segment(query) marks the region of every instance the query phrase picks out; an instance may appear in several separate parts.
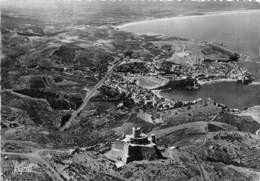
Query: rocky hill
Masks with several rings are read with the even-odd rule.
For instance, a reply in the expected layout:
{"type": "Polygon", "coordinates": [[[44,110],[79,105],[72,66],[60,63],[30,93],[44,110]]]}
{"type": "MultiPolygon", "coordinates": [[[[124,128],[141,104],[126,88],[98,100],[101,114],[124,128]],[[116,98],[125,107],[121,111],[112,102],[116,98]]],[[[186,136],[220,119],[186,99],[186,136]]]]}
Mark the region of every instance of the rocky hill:
{"type": "Polygon", "coordinates": [[[203,99],[187,101],[164,98],[158,93],[159,89],[188,90],[193,91],[200,87],[200,81],[208,81],[222,79],[240,80],[241,76],[246,76],[251,80],[251,74],[237,62],[217,51],[206,43],[198,44],[194,41],[183,38],[149,35],[137,35],[119,30],[111,26],[67,25],[48,25],[36,23],[30,19],[25,20],[31,24],[16,23],[17,19],[8,17],[8,22],[16,21],[11,25],[2,27],[2,85],[1,98],[2,102],[1,147],[2,178],[9,180],[191,180],[260,180],[260,137],[256,133],[260,127],[259,121],[245,112],[241,112],[218,103],[211,99],[203,99]],[[154,133],[157,137],[157,145],[164,158],[156,160],[134,161],[118,169],[113,162],[103,155],[110,149],[111,143],[117,141],[123,133],[127,133],[135,126],[140,126],[145,133],[150,134],[154,133]],[[208,54],[225,57],[225,61],[208,61],[208,54]],[[167,87],[150,85],[159,80],[159,84],[162,79],[168,82],[167,87]],[[59,129],[69,121],[73,121],[67,129],[63,131],[59,129]],[[184,56],[179,51],[179,46],[187,45],[184,56]],[[71,116],[78,109],[82,110],[71,120],[71,116]]]}

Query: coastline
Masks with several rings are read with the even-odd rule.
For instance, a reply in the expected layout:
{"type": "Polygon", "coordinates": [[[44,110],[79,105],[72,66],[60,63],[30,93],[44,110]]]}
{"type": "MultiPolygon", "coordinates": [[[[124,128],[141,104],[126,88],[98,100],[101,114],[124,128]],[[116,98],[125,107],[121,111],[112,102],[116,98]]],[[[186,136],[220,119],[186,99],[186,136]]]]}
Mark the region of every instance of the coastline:
{"type": "Polygon", "coordinates": [[[260,82],[258,81],[256,81],[249,84],[249,85],[253,86],[257,86],[260,85],[260,82]]]}
{"type": "Polygon", "coordinates": [[[203,12],[200,14],[192,15],[186,14],[188,15],[183,14],[185,15],[180,14],[176,16],[172,16],[161,18],[147,18],[143,20],[139,20],[131,22],[129,22],[114,26],[116,28],[121,29],[130,26],[143,23],[147,23],[152,22],[165,20],[174,19],[192,18],[199,17],[215,16],[219,16],[231,14],[243,13],[258,12],[260,11],[260,9],[246,9],[242,10],[237,10],[219,11],[215,11],[203,12]]]}
{"type": "MultiPolygon", "coordinates": [[[[127,22],[123,24],[115,26],[117,28],[123,31],[127,31],[128,26],[137,26],[140,24],[152,22],[157,22],[175,19],[179,19],[196,18],[202,17],[219,16],[237,14],[241,14],[256,13],[260,12],[260,9],[243,9],[239,10],[235,10],[221,11],[217,11],[201,12],[201,14],[187,14],[168,17],[158,18],[151,18],[144,20],[139,20],[132,22],[127,22]]],[[[235,79],[225,79],[221,78],[223,79],[203,80],[199,80],[198,82],[201,86],[215,84],[219,83],[224,82],[236,83],[238,81],[235,79]]],[[[158,96],[165,98],[165,97],[161,95],[161,90],[159,91],[151,91],[158,96]]],[[[249,55],[243,54],[244,57],[242,58],[246,59],[249,62],[251,60],[249,55]]],[[[248,85],[245,86],[250,86],[250,85],[254,86],[258,86],[260,83],[258,82],[253,82],[248,85]]],[[[154,35],[161,35],[163,34],[149,33],[143,33],[141,34],[154,35]]]]}
{"type": "Polygon", "coordinates": [[[215,80],[201,81],[199,80],[198,82],[201,86],[206,85],[218,83],[225,82],[237,82],[237,80],[233,79],[217,79],[215,80]]]}
{"type": "MultiPolygon", "coordinates": [[[[198,82],[201,86],[206,85],[218,83],[225,82],[237,82],[237,80],[235,79],[217,79],[215,80],[201,81],[199,80],[198,82]]],[[[260,84],[260,82],[258,81],[254,81],[250,83],[246,86],[259,86],[260,84]]]]}

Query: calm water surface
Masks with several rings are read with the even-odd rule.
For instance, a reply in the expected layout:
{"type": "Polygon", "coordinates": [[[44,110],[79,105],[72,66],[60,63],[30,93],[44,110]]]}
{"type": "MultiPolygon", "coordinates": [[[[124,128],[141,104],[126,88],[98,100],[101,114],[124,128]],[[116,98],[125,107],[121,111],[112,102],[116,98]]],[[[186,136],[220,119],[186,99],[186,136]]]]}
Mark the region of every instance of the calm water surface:
{"type": "MultiPolygon", "coordinates": [[[[242,62],[256,78],[256,81],[260,81],[260,23],[260,10],[249,11],[229,13],[202,16],[182,17],[171,18],[140,22],[127,24],[120,27],[123,30],[138,33],[150,33],[170,35],[175,36],[186,37],[202,41],[213,41],[221,43],[230,48],[240,53],[248,55],[251,57],[250,62],[242,62]]],[[[161,93],[168,98],[174,98],[186,100],[192,100],[201,97],[210,97],[214,99],[218,102],[223,103],[229,106],[242,109],[256,105],[260,105],[260,85],[255,85],[243,86],[235,83],[227,82],[205,85],[198,91],[168,91],[161,93]]]]}
{"type": "Polygon", "coordinates": [[[123,30],[139,33],[150,33],[170,35],[190,38],[202,41],[213,41],[222,43],[227,46],[239,52],[250,55],[253,57],[259,57],[260,35],[260,10],[255,10],[251,11],[246,11],[220,14],[199,16],[183,17],[178,17],[140,22],[127,24],[120,27],[123,30]]]}
{"type": "Polygon", "coordinates": [[[206,98],[209,97],[215,100],[216,102],[223,103],[233,108],[245,109],[245,108],[257,105],[260,105],[260,86],[258,85],[253,85],[245,86],[238,84],[234,82],[220,82],[222,83],[207,84],[201,87],[201,89],[196,91],[185,91],[181,90],[169,91],[164,91],[161,93],[164,97],[177,99],[184,100],[192,100],[204,97],[206,98]]]}

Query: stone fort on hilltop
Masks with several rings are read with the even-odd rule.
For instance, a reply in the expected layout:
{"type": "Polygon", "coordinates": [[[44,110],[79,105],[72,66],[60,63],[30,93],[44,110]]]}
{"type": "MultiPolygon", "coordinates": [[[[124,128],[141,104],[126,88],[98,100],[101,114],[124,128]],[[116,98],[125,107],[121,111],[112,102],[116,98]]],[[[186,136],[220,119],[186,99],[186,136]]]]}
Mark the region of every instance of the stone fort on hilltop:
{"type": "Polygon", "coordinates": [[[123,165],[133,161],[148,160],[153,160],[163,158],[160,152],[156,146],[156,140],[155,135],[151,135],[149,138],[146,134],[142,133],[141,128],[137,128],[133,127],[131,135],[125,135],[123,139],[121,141],[117,141],[113,143],[110,151],[105,154],[105,156],[111,160],[115,161],[117,167],[123,166],[123,165]]]}

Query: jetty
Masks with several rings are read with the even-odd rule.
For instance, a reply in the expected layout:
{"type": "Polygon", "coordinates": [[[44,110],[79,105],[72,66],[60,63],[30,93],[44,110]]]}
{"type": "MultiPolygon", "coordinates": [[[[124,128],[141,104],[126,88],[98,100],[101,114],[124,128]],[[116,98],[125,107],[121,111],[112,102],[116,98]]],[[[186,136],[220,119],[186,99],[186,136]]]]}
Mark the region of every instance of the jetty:
{"type": "Polygon", "coordinates": [[[228,48],[218,44],[211,42],[207,42],[207,45],[218,51],[220,51],[220,52],[229,56],[231,60],[235,61],[239,61],[238,60],[240,57],[240,55],[236,52],[232,50],[228,49],[228,48]]]}

